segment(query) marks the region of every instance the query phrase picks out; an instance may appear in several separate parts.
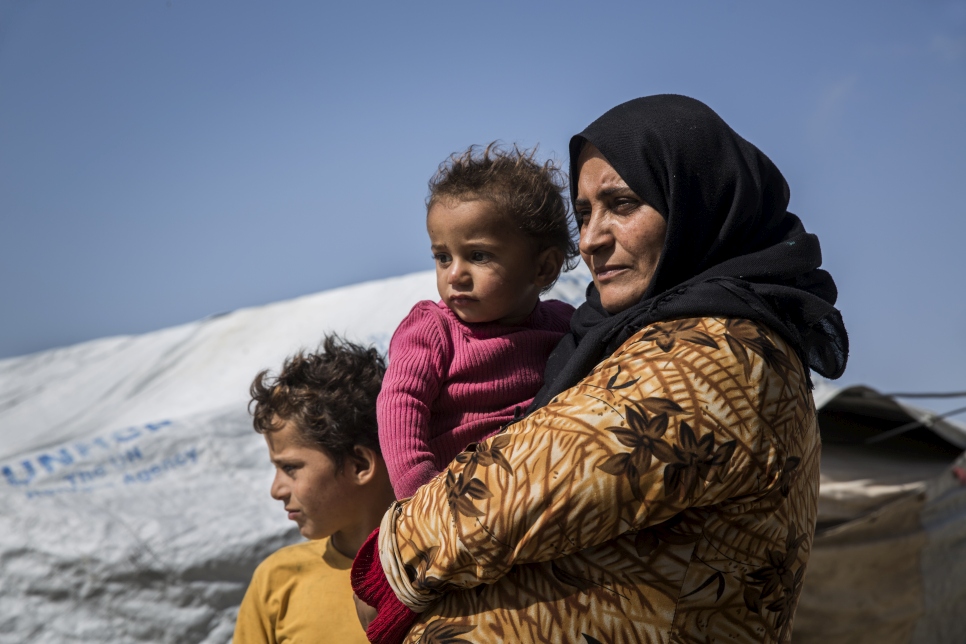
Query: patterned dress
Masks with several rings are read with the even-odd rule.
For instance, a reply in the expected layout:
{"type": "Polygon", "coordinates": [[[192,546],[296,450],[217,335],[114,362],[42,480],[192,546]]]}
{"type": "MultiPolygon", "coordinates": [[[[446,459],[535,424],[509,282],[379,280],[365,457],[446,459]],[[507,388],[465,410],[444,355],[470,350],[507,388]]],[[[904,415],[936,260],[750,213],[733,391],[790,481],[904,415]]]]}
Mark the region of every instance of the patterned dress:
{"type": "Polygon", "coordinates": [[[422,613],[405,641],[432,644],[468,642],[559,642],[620,644],[627,642],[788,642],[810,550],[817,510],[820,446],[815,409],[800,360],[787,344],[771,330],[747,320],[702,318],[660,322],[640,330],[582,381],[527,418],[459,455],[452,465],[409,500],[395,504],[382,523],[379,550],[388,580],[403,603],[422,613]]]}

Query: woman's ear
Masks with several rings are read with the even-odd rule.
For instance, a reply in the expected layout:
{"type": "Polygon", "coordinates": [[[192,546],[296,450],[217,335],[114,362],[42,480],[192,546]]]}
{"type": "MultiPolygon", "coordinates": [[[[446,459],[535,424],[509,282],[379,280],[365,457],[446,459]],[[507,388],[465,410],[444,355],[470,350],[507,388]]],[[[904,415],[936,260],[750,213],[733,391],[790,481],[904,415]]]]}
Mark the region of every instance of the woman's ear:
{"type": "Polygon", "coordinates": [[[537,287],[542,289],[555,281],[559,275],[564,261],[564,253],[558,248],[554,247],[550,247],[540,252],[537,257],[537,274],[534,283],[537,287]]]}
{"type": "Polygon", "coordinates": [[[364,485],[370,482],[377,474],[377,469],[382,458],[376,451],[368,447],[360,445],[356,445],[353,449],[353,454],[349,463],[346,464],[350,475],[356,484],[360,485],[364,485]]]}

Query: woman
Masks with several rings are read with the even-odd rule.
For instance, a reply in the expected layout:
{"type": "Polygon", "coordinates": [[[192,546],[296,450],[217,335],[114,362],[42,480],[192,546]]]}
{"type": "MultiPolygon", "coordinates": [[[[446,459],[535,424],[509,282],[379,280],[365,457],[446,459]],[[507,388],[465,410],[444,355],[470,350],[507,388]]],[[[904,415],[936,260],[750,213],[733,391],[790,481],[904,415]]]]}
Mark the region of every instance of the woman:
{"type": "Polygon", "coordinates": [[[580,250],[594,277],[586,300],[547,366],[547,381],[526,418],[458,457],[447,472],[389,511],[354,563],[354,589],[380,613],[367,631],[372,641],[399,641],[416,642],[500,641],[635,642],[646,641],[787,642],[815,529],[820,446],[807,366],[833,379],[844,371],[848,346],[831,277],[820,269],[819,243],[786,208],[789,195],[784,178],[767,157],[731,130],[711,109],[692,98],[664,95],[634,100],[612,109],[571,140],[571,190],[580,230],[580,250]]]}

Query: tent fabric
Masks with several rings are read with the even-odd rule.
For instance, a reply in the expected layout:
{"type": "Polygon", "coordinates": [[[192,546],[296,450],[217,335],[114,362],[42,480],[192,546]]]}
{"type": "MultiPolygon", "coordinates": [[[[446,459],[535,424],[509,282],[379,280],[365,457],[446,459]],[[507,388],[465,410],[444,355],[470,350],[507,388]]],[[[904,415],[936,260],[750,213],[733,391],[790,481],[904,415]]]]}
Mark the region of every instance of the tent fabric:
{"type": "MultiPolygon", "coordinates": [[[[255,566],[271,552],[301,538],[268,492],[273,472],[261,437],[254,432],[246,410],[248,386],[258,370],[278,368],[286,354],[318,345],[323,333],[335,331],[385,350],[394,328],[417,300],[435,298],[435,274],[427,272],[325,292],[137,336],[103,339],[0,362],[0,642],[62,643],[113,642],[223,643],[230,640],[237,608],[255,566]]],[[[965,467],[966,428],[861,387],[838,389],[820,385],[815,391],[824,443],[819,524],[793,636],[794,642],[966,642],[966,617],[958,611],[966,602],[966,489],[954,475],[954,466],[965,467]],[[870,448],[859,440],[913,420],[931,421],[931,426],[870,448]]],[[[589,277],[584,270],[564,275],[550,296],[579,304],[589,277]]]]}
{"type": "MultiPolygon", "coordinates": [[[[329,291],[271,305],[243,310],[139,336],[108,338],[22,357],[0,360],[0,642],[62,643],[69,642],[135,642],[222,643],[230,640],[239,604],[255,566],[275,549],[302,539],[279,505],[269,494],[273,472],[262,437],[254,432],[247,410],[249,384],[260,369],[279,369],[284,358],[299,349],[316,347],[327,331],[386,350],[392,332],[417,300],[436,299],[435,273],[431,271],[329,291]]],[[[573,302],[581,301],[589,276],[584,269],[563,275],[548,296],[573,302]]]]}
{"type": "Polygon", "coordinates": [[[823,440],[823,450],[818,525],[793,632],[793,643],[960,643],[966,641],[966,543],[966,490],[955,471],[966,466],[966,427],[947,420],[932,421],[933,415],[863,387],[839,389],[825,386],[815,391],[823,440]],[[868,444],[868,438],[913,421],[924,421],[929,424],[880,443],[868,444]]]}

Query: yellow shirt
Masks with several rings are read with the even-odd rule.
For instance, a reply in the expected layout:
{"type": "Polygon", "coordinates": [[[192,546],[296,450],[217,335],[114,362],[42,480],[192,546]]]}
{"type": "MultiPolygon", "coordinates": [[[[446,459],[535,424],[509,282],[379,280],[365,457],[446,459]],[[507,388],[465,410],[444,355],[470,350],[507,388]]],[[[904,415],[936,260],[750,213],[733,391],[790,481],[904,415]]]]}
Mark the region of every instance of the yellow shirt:
{"type": "Polygon", "coordinates": [[[239,610],[233,640],[234,644],[339,642],[367,644],[367,639],[355,612],[349,576],[352,560],[334,549],[327,538],[284,547],[271,555],[256,568],[239,610]]]}

